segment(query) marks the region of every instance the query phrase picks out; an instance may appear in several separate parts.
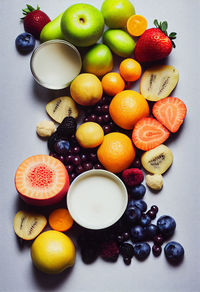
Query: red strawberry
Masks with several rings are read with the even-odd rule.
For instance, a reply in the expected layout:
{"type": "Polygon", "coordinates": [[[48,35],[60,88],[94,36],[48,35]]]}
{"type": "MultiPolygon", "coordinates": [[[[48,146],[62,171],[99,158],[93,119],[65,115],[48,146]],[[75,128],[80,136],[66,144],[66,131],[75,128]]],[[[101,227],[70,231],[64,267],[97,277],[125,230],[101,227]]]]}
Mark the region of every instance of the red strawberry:
{"type": "Polygon", "coordinates": [[[31,33],[35,38],[39,39],[41,31],[46,24],[51,21],[49,17],[42,11],[41,11],[39,6],[37,4],[37,8],[35,9],[30,5],[27,4],[27,8],[23,9],[23,14],[26,17],[22,18],[24,21],[24,27],[25,31],[31,33]]]}
{"type": "Polygon", "coordinates": [[[143,118],[138,121],[135,126],[132,133],[132,140],[136,147],[142,150],[147,151],[156,147],[163,143],[169,136],[170,134],[168,130],[158,121],[155,119],[151,117],[146,117],[148,118],[143,118]]]}
{"type": "Polygon", "coordinates": [[[156,28],[151,28],[145,31],[139,39],[136,44],[134,51],[135,58],[138,62],[142,63],[155,61],[158,60],[165,58],[171,53],[172,49],[175,45],[173,41],[176,37],[176,33],[174,32],[170,33],[168,37],[167,29],[168,25],[166,21],[163,22],[159,24],[157,20],[154,20],[154,25],[155,23],[156,28]]]}
{"type": "Polygon", "coordinates": [[[173,97],[166,97],[156,102],[153,107],[153,114],[169,131],[173,133],[177,132],[179,128],[183,122],[186,114],[187,109],[184,103],[179,98],[173,97]]]}

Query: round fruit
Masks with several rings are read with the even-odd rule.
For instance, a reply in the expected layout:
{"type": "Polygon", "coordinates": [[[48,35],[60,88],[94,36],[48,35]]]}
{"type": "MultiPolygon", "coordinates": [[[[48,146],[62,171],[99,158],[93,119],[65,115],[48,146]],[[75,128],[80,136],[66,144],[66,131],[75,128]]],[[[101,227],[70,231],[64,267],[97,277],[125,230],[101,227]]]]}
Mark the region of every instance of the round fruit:
{"type": "Polygon", "coordinates": [[[105,135],[104,138],[103,142],[101,145],[98,149],[97,154],[99,160],[102,165],[108,170],[114,173],[118,173],[129,167],[130,165],[133,161],[135,157],[135,149],[129,137],[124,134],[116,132],[115,132],[105,135]]]}
{"type": "Polygon", "coordinates": [[[124,60],[120,63],[119,71],[122,77],[123,77],[125,81],[128,81],[132,82],[138,80],[140,78],[142,71],[141,65],[135,60],[130,58],[128,58],[124,60]]]}
{"type": "Polygon", "coordinates": [[[19,194],[24,201],[29,204],[41,206],[54,204],[60,201],[66,194],[69,187],[69,177],[66,169],[63,163],[57,159],[51,156],[47,155],[35,155],[24,160],[19,166],[16,172],[15,178],[15,182],[16,188],[19,194]]]}
{"type": "Polygon", "coordinates": [[[173,264],[177,264],[181,262],[183,260],[184,254],[184,249],[181,244],[177,242],[172,241],[168,243],[167,244],[164,249],[165,255],[168,261],[173,264]]]}
{"type": "Polygon", "coordinates": [[[24,53],[29,53],[34,49],[35,45],[35,39],[32,34],[28,33],[24,32],[26,33],[23,33],[17,36],[17,37],[15,41],[16,47],[17,48],[19,52],[24,53]]]}
{"type": "Polygon", "coordinates": [[[104,138],[104,132],[101,126],[98,124],[94,122],[87,122],[80,125],[76,132],[76,138],[78,142],[82,147],[87,148],[94,148],[100,145],[102,142],[104,138]]]}
{"type": "Polygon", "coordinates": [[[145,17],[141,15],[133,15],[128,19],[127,24],[127,30],[129,34],[136,37],[142,35],[145,31],[147,28],[147,21],[145,17]]]}
{"type": "Polygon", "coordinates": [[[112,100],[110,104],[109,111],[111,117],[116,124],[122,128],[129,130],[133,128],[137,121],[144,117],[147,117],[149,114],[149,106],[145,98],[140,94],[135,91],[130,90],[126,90],[117,94],[112,100]]]}
{"type": "Polygon", "coordinates": [[[34,241],[31,248],[31,257],[34,264],[37,268],[43,272],[52,274],[56,274],[62,272],[67,268],[73,266],[75,261],[75,247],[71,239],[67,236],[61,232],[52,230],[44,232],[37,237],[34,241]]]}
{"type": "Polygon", "coordinates": [[[119,73],[115,72],[109,72],[111,73],[107,73],[102,79],[102,83],[103,89],[106,94],[110,96],[114,96],[118,93],[124,90],[125,86],[125,83],[123,79],[120,75],[119,73]]]}
{"type": "Polygon", "coordinates": [[[70,92],[73,99],[79,104],[84,106],[88,106],[96,104],[101,98],[102,97],[103,91],[102,85],[100,81],[94,74],[86,73],[82,73],[77,76],[72,82],[70,88],[70,92]]]}

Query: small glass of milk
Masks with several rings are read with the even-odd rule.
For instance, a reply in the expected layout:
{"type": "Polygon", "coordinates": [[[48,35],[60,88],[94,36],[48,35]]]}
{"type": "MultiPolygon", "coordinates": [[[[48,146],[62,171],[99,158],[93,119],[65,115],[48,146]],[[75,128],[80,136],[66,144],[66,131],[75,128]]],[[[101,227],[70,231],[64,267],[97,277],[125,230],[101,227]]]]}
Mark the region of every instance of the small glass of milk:
{"type": "Polygon", "coordinates": [[[74,221],[83,227],[90,229],[101,229],[106,228],[112,225],[118,221],[123,214],[127,206],[128,200],[128,196],[126,188],[123,182],[117,176],[112,173],[108,171],[102,170],[95,170],[95,169],[85,172],[77,177],[73,182],[70,187],[67,194],[67,203],[68,209],[74,221]]]}
{"type": "Polygon", "coordinates": [[[80,54],[76,47],[70,43],[66,41],[56,39],[58,40],[52,40],[42,43],[39,47],[35,49],[31,57],[30,65],[33,76],[38,83],[44,87],[57,90],[62,89],[68,86],[75,77],[81,72],[82,62],[80,54]]]}

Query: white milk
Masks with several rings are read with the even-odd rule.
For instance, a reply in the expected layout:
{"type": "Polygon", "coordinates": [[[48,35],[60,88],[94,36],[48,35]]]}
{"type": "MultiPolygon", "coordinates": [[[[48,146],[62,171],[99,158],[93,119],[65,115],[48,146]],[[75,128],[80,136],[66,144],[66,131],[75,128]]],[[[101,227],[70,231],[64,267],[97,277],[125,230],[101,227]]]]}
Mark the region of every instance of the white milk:
{"type": "Polygon", "coordinates": [[[42,85],[48,88],[55,89],[60,89],[66,87],[80,72],[82,64],[80,56],[76,48],[72,47],[68,45],[64,42],[59,40],[54,40],[56,41],[52,41],[44,43],[34,52],[31,62],[32,72],[36,80],[42,85]]]}
{"type": "Polygon", "coordinates": [[[69,210],[72,216],[77,223],[87,228],[98,229],[105,228],[115,223],[122,215],[125,210],[127,203],[127,194],[126,189],[122,182],[115,176],[105,171],[98,171],[91,171],[89,176],[86,171],[86,173],[76,179],[70,188],[67,197],[67,202],[69,210]]]}

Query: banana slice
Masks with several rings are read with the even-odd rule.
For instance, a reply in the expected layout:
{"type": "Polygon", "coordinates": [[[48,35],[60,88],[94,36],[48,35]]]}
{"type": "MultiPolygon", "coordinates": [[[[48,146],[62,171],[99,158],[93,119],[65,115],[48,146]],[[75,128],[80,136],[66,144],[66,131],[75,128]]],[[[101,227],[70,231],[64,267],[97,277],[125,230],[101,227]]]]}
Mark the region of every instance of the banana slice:
{"type": "Polygon", "coordinates": [[[179,74],[178,70],[174,67],[169,65],[157,65],[159,66],[154,66],[146,70],[143,75],[141,80],[140,89],[142,95],[148,100],[152,101],[156,101],[166,97],[169,96],[175,87],[179,79],[179,74]]]}
{"type": "Polygon", "coordinates": [[[13,224],[14,230],[17,235],[21,238],[25,240],[31,240],[33,239],[43,230],[47,223],[46,217],[40,214],[23,211],[19,211],[15,216],[13,224]]]}
{"type": "Polygon", "coordinates": [[[78,116],[78,110],[76,106],[76,104],[72,98],[67,96],[63,96],[55,99],[49,102],[46,106],[46,110],[50,117],[54,120],[59,123],[61,123],[65,117],[70,116],[74,118],[77,118],[78,116]]]}
{"type": "Polygon", "coordinates": [[[143,165],[144,169],[151,173],[156,174],[163,174],[171,165],[173,161],[173,155],[170,149],[165,145],[161,144],[155,148],[145,152],[142,156],[141,159],[142,167],[143,165]]]}

